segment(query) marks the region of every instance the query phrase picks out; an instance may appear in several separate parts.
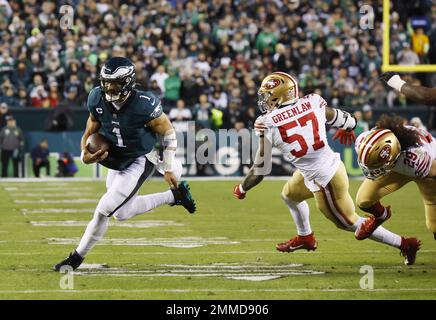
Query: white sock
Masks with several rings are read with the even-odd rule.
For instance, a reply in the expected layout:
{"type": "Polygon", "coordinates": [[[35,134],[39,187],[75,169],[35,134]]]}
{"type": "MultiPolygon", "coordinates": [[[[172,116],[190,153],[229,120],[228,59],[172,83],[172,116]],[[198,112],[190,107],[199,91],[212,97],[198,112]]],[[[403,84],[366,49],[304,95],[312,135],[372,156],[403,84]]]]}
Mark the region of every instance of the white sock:
{"type": "Polygon", "coordinates": [[[109,218],[103,215],[96,212],[93,218],[89,223],[83,236],[76,250],[83,258],[104,235],[107,231],[109,218]]]}
{"type": "MultiPolygon", "coordinates": [[[[372,234],[369,238],[375,241],[383,243],[392,246],[396,248],[400,248],[401,244],[401,236],[398,235],[388,230],[381,226],[379,226],[372,234]]],[[[361,217],[360,217],[357,222],[353,225],[354,230],[353,231],[357,229],[357,227],[366,219],[361,217]]]]}
{"type": "Polygon", "coordinates": [[[290,211],[292,217],[297,229],[297,234],[301,236],[305,236],[311,234],[312,232],[309,219],[309,207],[306,201],[298,202],[300,203],[287,199],[289,198],[281,196],[288,207],[290,211]]]}
{"type": "Polygon", "coordinates": [[[130,201],[115,214],[115,218],[118,220],[126,220],[131,218],[137,215],[145,213],[155,208],[165,204],[171,204],[175,202],[174,196],[171,190],[160,193],[150,194],[141,196],[137,196],[130,201]]]}

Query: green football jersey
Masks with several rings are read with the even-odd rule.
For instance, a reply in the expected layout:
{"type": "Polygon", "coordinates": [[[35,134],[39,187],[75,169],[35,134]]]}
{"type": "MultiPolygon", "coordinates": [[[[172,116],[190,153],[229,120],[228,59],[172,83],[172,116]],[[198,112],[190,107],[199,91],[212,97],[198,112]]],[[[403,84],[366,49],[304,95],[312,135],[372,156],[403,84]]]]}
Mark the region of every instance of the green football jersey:
{"type": "Polygon", "coordinates": [[[100,87],[95,87],[89,94],[87,102],[87,106],[90,113],[101,123],[101,127],[99,131],[110,143],[109,155],[101,164],[109,168],[116,170],[123,170],[135,161],[135,159],[150,152],[156,144],[157,136],[146,124],[150,121],[158,117],[163,113],[160,99],[152,93],[143,91],[133,90],[129,97],[118,111],[111,103],[104,100],[100,87]]]}

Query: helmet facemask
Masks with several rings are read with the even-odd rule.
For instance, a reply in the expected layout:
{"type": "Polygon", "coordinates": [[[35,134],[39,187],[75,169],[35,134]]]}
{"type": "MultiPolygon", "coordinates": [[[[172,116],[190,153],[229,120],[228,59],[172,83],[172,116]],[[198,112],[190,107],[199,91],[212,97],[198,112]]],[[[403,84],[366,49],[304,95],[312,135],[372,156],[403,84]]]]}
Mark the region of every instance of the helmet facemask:
{"type": "Polygon", "coordinates": [[[392,163],[386,163],[383,167],[379,168],[372,168],[374,169],[369,168],[362,163],[360,162],[358,163],[365,177],[371,180],[374,180],[390,172],[393,168],[395,166],[396,160],[392,163]]]}
{"type": "Polygon", "coordinates": [[[374,180],[390,172],[395,166],[401,154],[401,146],[398,140],[390,130],[386,129],[376,129],[365,137],[360,144],[358,152],[358,164],[362,170],[365,177],[369,179],[374,180]]]}
{"type": "Polygon", "coordinates": [[[101,89],[104,94],[104,98],[106,101],[115,103],[123,102],[135,86],[135,67],[131,61],[123,57],[114,57],[109,59],[101,69],[99,77],[101,85],[101,89]]]}
{"type": "Polygon", "coordinates": [[[104,93],[105,99],[109,102],[119,102],[124,100],[124,99],[129,93],[132,87],[132,77],[129,77],[121,79],[109,79],[100,77],[101,89],[104,93]]]}

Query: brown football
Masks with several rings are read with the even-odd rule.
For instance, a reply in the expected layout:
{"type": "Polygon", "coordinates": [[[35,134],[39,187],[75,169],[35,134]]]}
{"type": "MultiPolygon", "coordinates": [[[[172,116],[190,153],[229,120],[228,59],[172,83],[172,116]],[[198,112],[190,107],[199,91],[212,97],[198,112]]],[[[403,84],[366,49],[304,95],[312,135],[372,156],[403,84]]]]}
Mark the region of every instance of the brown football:
{"type": "Polygon", "coordinates": [[[98,133],[93,133],[95,134],[90,135],[87,140],[88,151],[91,153],[95,153],[99,150],[109,151],[110,145],[106,138],[102,135],[98,133]]]}

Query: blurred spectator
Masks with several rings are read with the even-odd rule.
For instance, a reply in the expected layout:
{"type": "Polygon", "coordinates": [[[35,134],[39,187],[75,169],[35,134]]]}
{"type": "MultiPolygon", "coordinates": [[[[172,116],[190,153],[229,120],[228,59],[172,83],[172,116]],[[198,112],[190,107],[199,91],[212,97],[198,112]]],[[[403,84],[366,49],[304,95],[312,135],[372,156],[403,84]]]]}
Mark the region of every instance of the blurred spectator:
{"type": "Polygon", "coordinates": [[[362,109],[363,113],[362,114],[362,121],[367,123],[367,127],[370,129],[372,129],[375,125],[375,119],[374,121],[373,116],[372,107],[369,105],[364,105],[362,109]]]}
{"type": "Polygon", "coordinates": [[[74,123],[74,115],[68,103],[69,99],[50,112],[45,122],[45,131],[65,131],[69,130],[73,127],[74,123]]]}
{"type": "Polygon", "coordinates": [[[199,103],[195,105],[194,110],[194,119],[198,125],[200,125],[204,128],[210,128],[211,126],[210,117],[211,119],[211,104],[209,103],[207,95],[203,94],[199,96],[199,103]]]}
{"type": "Polygon", "coordinates": [[[156,81],[157,84],[160,90],[162,95],[165,93],[165,80],[169,77],[168,73],[165,72],[165,70],[164,66],[160,66],[156,69],[158,70],[151,76],[150,81],[156,81]]]}
{"type": "Polygon", "coordinates": [[[415,52],[410,49],[410,47],[409,43],[405,42],[401,51],[397,54],[397,58],[398,64],[403,65],[416,65],[420,63],[419,57],[418,56],[415,52]]]}
{"type": "Polygon", "coordinates": [[[227,95],[225,92],[223,92],[220,86],[217,86],[209,96],[208,98],[209,100],[215,108],[222,109],[226,109],[227,107],[228,100],[227,95]]]}
{"type": "Polygon", "coordinates": [[[45,107],[47,107],[46,100],[48,96],[48,94],[45,88],[44,88],[42,76],[38,74],[36,74],[33,79],[33,87],[30,92],[31,103],[32,107],[40,108],[45,107]]]}
{"type": "Polygon", "coordinates": [[[424,29],[422,28],[418,28],[413,32],[412,33],[412,46],[413,50],[419,57],[423,57],[428,52],[429,48],[429,40],[428,36],[424,33],[424,29]]]}
{"type": "Polygon", "coordinates": [[[16,120],[11,116],[6,117],[7,125],[1,129],[0,134],[1,161],[2,165],[2,177],[7,177],[9,162],[12,158],[13,168],[13,176],[18,178],[18,167],[22,154],[24,143],[24,137],[21,129],[16,126],[16,120]]]}
{"type": "Polygon", "coordinates": [[[236,101],[230,101],[229,107],[224,111],[223,118],[223,128],[228,129],[239,129],[243,127],[244,126],[243,122],[242,113],[240,109],[240,107],[236,101]]]}
{"type": "Polygon", "coordinates": [[[32,164],[33,172],[35,177],[40,177],[40,168],[45,167],[47,177],[48,176],[50,176],[50,168],[49,153],[50,153],[47,139],[42,139],[39,144],[32,149],[30,155],[32,160],[32,164]]]}
{"type": "Polygon", "coordinates": [[[169,72],[169,77],[167,77],[164,81],[164,88],[165,86],[164,95],[165,101],[163,102],[168,105],[173,106],[180,97],[180,93],[181,81],[177,73],[177,70],[172,68],[169,72]]]}
{"type": "MultiPolygon", "coordinates": [[[[12,1],[0,0],[0,85],[6,80],[12,82],[12,90],[0,92],[1,97],[15,96],[17,105],[25,106],[24,92],[18,89],[25,86],[30,98],[29,107],[53,107],[75,91],[75,100],[69,99],[70,107],[83,106],[88,92],[97,84],[98,71],[107,58],[114,55],[128,55],[136,65],[138,88],[152,90],[162,98],[171,96],[170,103],[182,98],[191,109],[201,94],[210,94],[209,101],[215,108],[226,109],[233,88],[238,87],[241,93],[243,112],[254,103],[255,95],[246,93],[257,89],[263,77],[270,72],[279,70],[297,75],[303,93],[315,90],[324,97],[331,106],[348,104],[358,107],[369,103],[375,107],[386,105],[388,94],[378,95],[373,90],[378,88],[378,74],[381,68],[383,35],[381,6],[379,1],[371,0],[364,2],[374,8],[374,27],[363,31],[359,25],[361,1],[305,1],[298,5],[281,0],[270,1],[267,6],[263,1],[148,1],[146,8],[141,1],[74,1],[74,29],[60,30],[58,14],[62,1],[12,1]],[[165,81],[169,76],[164,70],[178,69],[180,84],[166,94],[165,81]],[[58,85],[59,99],[49,84],[53,79],[58,85]]],[[[436,63],[436,6],[429,1],[405,1],[393,0],[391,10],[391,64],[416,64],[425,62],[436,63]],[[421,16],[428,20],[425,30],[417,28],[414,34],[410,34],[408,26],[412,16],[421,16]]],[[[436,85],[436,77],[421,77],[422,85],[431,87],[436,85]]],[[[403,105],[402,97],[389,100],[397,105],[403,105]]]]}
{"type": "Polygon", "coordinates": [[[369,123],[364,120],[363,119],[362,112],[357,110],[357,111],[354,112],[354,115],[356,119],[357,123],[356,127],[354,130],[356,137],[362,133],[362,132],[367,131],[370,129],[368,124],[369,123]]]}
{"type": "Polygon", "coordinates": [[[7,125],[7,118],[12,116],[7,104],[3,102],[4,103],[0,103],[0,130],[7,125]]]}
{"type": "Polygon", "coordinates": [[[64,152],[59,155],[58,164],[58,172],[56,173],[56,177],[74,177],[78,170],[78,168],[72,156],[69,152],[64,152]]]}
{"type": "Polygon", "coordinates": [[[169,117],[173,124],[176,131],[183,132],[187,132],[188,128],[186,121],[192,120],[192,115],[190,109],[185,108],[185,104],[183,100],[178,100],[175,108],[172,108],[169,113],[169,117]]]}
{"type": "Polygon", "coordinates": [[[419,129],[427,130],[426,126],[423,124],[422,120],[418,117],[413,117],[412,119],[411,117],[409,124],[410,122],[410,125],[415,127],[419,129]]]}

